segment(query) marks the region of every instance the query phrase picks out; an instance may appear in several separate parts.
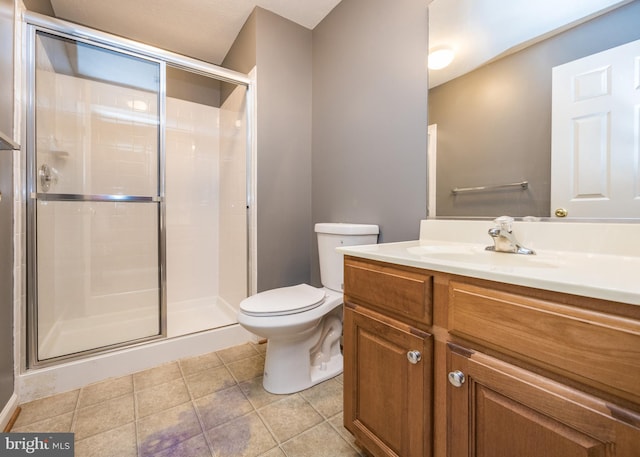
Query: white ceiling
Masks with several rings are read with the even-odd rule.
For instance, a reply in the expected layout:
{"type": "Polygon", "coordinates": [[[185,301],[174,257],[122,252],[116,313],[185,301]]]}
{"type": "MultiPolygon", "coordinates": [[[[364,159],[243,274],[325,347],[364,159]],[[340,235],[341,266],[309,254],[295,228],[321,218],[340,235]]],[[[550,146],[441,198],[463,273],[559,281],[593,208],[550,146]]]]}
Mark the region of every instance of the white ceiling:
{"type": "Polygon", "coordinates": [[[217,64],[221,63],[246,20],[257,5],[312,30],[341,0],[76,0],[50,0],[56,17],[81,24],[195,58],[217,64]]]}
{"type": "Polygon", "coordinates": [[[541,38],[566,29],[570,24],[575,25],[631,0],[434,0],[429,7],[429,49],[448,45],[457,53],[452,64],[441,70],[433,70],[429,72],[429,86],[433,87],[468,72],[501,55],[519,49],[525,44],[531,44],[541,38]]]}

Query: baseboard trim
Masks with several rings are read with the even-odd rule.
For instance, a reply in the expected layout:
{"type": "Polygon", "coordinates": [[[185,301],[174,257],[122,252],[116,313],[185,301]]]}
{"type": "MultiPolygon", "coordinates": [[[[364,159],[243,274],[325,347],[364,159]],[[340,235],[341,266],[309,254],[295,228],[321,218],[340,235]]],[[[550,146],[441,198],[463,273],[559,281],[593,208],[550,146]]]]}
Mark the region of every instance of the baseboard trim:
{"type": "Polygon", "coordinates": [[[15,392],[14,392],[0,414],[0,428],[5,432],[9,432],[13,426],[19,414],[20,410],[18,406],[18,398],[15,392]]]}

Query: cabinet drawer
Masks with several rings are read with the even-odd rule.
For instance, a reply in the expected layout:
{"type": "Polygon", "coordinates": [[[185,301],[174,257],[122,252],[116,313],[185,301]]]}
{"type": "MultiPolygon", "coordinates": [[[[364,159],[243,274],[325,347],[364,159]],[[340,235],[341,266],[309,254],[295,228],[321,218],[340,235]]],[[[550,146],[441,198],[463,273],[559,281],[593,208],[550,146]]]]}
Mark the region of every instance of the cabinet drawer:
{"type": "Polygon", "coordinates": [[[640,402],[640,321],[638,321],[517,294],[500,291],[460,282],[452,281],[449,287],[449,308],[448,312],[450,333],[521,359],[582,383],[635,402],[640,402]]]}
{"type": "Polygon", "coordinates": [[[417,269],[392,267],[382,263],[360,261],[345,257],[344,285],[346,300],[355,300],[361,304],[365,304],[377,309],[386,314],[390,314],[405,319],[414,320],[428,325],[432,324],[433,284],[433,276],[417,269]]]}

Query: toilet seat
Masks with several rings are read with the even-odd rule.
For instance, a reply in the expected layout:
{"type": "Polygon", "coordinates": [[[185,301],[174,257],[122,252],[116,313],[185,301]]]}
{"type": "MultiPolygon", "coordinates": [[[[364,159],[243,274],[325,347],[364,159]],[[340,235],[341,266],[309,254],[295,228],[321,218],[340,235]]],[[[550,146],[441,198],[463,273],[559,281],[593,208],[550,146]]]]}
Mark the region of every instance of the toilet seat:
{"type": "Polygon", "coordinates": [[[240,308],[243,313],[253,316],[280,316],[304,312],[315,308],[322,304],[326,296],[325,291],[322,289],[313,287],[307,284],[299,284],[299,285],[274,289],[256,294],[241,301],[240,308]]]}

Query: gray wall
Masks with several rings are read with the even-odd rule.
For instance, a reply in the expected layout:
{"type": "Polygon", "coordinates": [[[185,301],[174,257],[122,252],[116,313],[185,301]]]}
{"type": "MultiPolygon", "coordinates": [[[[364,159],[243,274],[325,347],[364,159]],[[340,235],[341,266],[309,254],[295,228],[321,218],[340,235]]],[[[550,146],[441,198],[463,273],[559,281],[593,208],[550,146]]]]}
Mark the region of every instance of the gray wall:
{"type": "MultiPolygon", "coordinates": [[[[313,30],[313,151],[312,176],[313,222],[349,222],[378,224],[381,229],[380,241],[391,242],[418,238],[420,220],[426,217],[426,167],[427,85],[426,64],[428,33],[427,2],[423,0],[344,0],[313,30]]],[[[312,261],[314,283],[318,283],[317,250],[314,245],[312,261]]]]}
{"type": "Polygon", "coordinates": [[[221,82],[210,77],[167,65],[166,70],[166,87],[167,97],[169,97],[219,108],[221,105],[221,82]]]}
{"type": "Polygon", "coordinates": [[[0,0],[0,130],[11,139],[13,135],[13,104],[14,100],[13,93],[13,78],[14,64],[13,60],[14,30],[14,8],[12,0],[0,0]]]}
{"type": "Polygon", "coordinates": [[[248,18],[236,38],[228,53],[225,57],[222,64],[223,67],[247,74],[257,65],[257,17],[259,8],[256,8],[248,18]]]}
{"type": "Polygon", "coordinates": [[[558,65],[640,38],[640,0],[630,4],[481,68],[429,91],[429,123],[438,125],[437,216],[498,216],[505,214],[516,216],[550,216],[551,110],[551,67],[558,65]],[[514,182],[522,179],[528,180],[530,184],[528,191],[503,191],[452,196],[451,189],[456,187],[478,186],[514,182]]]}
{"type": "Polygon", "coordinates": [[[248,20],[223,63],[225,67],[246,73],[257,65],[258,89],[257,117],[258,179],[258,291],[308,281],[319,284],[317,251],[313,223],[338,221],[379,224],[381,228],[380,240],[388,242],[418,238],[420,220],[426,216],[426,153],[427,97],[426,60],[428,28],[426,1],[421,0],[343,0],[312,32],[258,7],[248,20]]]}
{"type": "Polygon", "coordinates": [[[54,17],[55,15],[52,5],[50,0],[23,0],[23,3],[27,10],[54,17]]]}
{"type": "Polygon", "coordinates": [[[12,151],[0,150],[0,191],[2,195],[0,202],[0,411],[4,408],[13,393],[14,385],[14,358],[13,335],[13,209],[12,175],[13,171],[12,151]]]}
{"type": "Polygon", "coordinates": [[[257,68],[257,193],[257,275],[258,291],[309,281],[310,274],[311,224],[311,83],[312,79],[311,52],[311,31],[261,8],[257,8],[244,26],[223,66],[247,73],[252,67],[252,58],[257,68]]]}
{"type": "MultiPolygon", "coordinates": [[[[13,205],[12,179],[13,167],[12,156],[13,152],[0,150],[0,192],[2,196],[0,203],[0,411],[4,408],[13,393],[14,383],[13,325],[13,205]]],[[[10,139],[13,135],[13,14],[13,0],[0,0],[0,128],[10,139]]]]}

